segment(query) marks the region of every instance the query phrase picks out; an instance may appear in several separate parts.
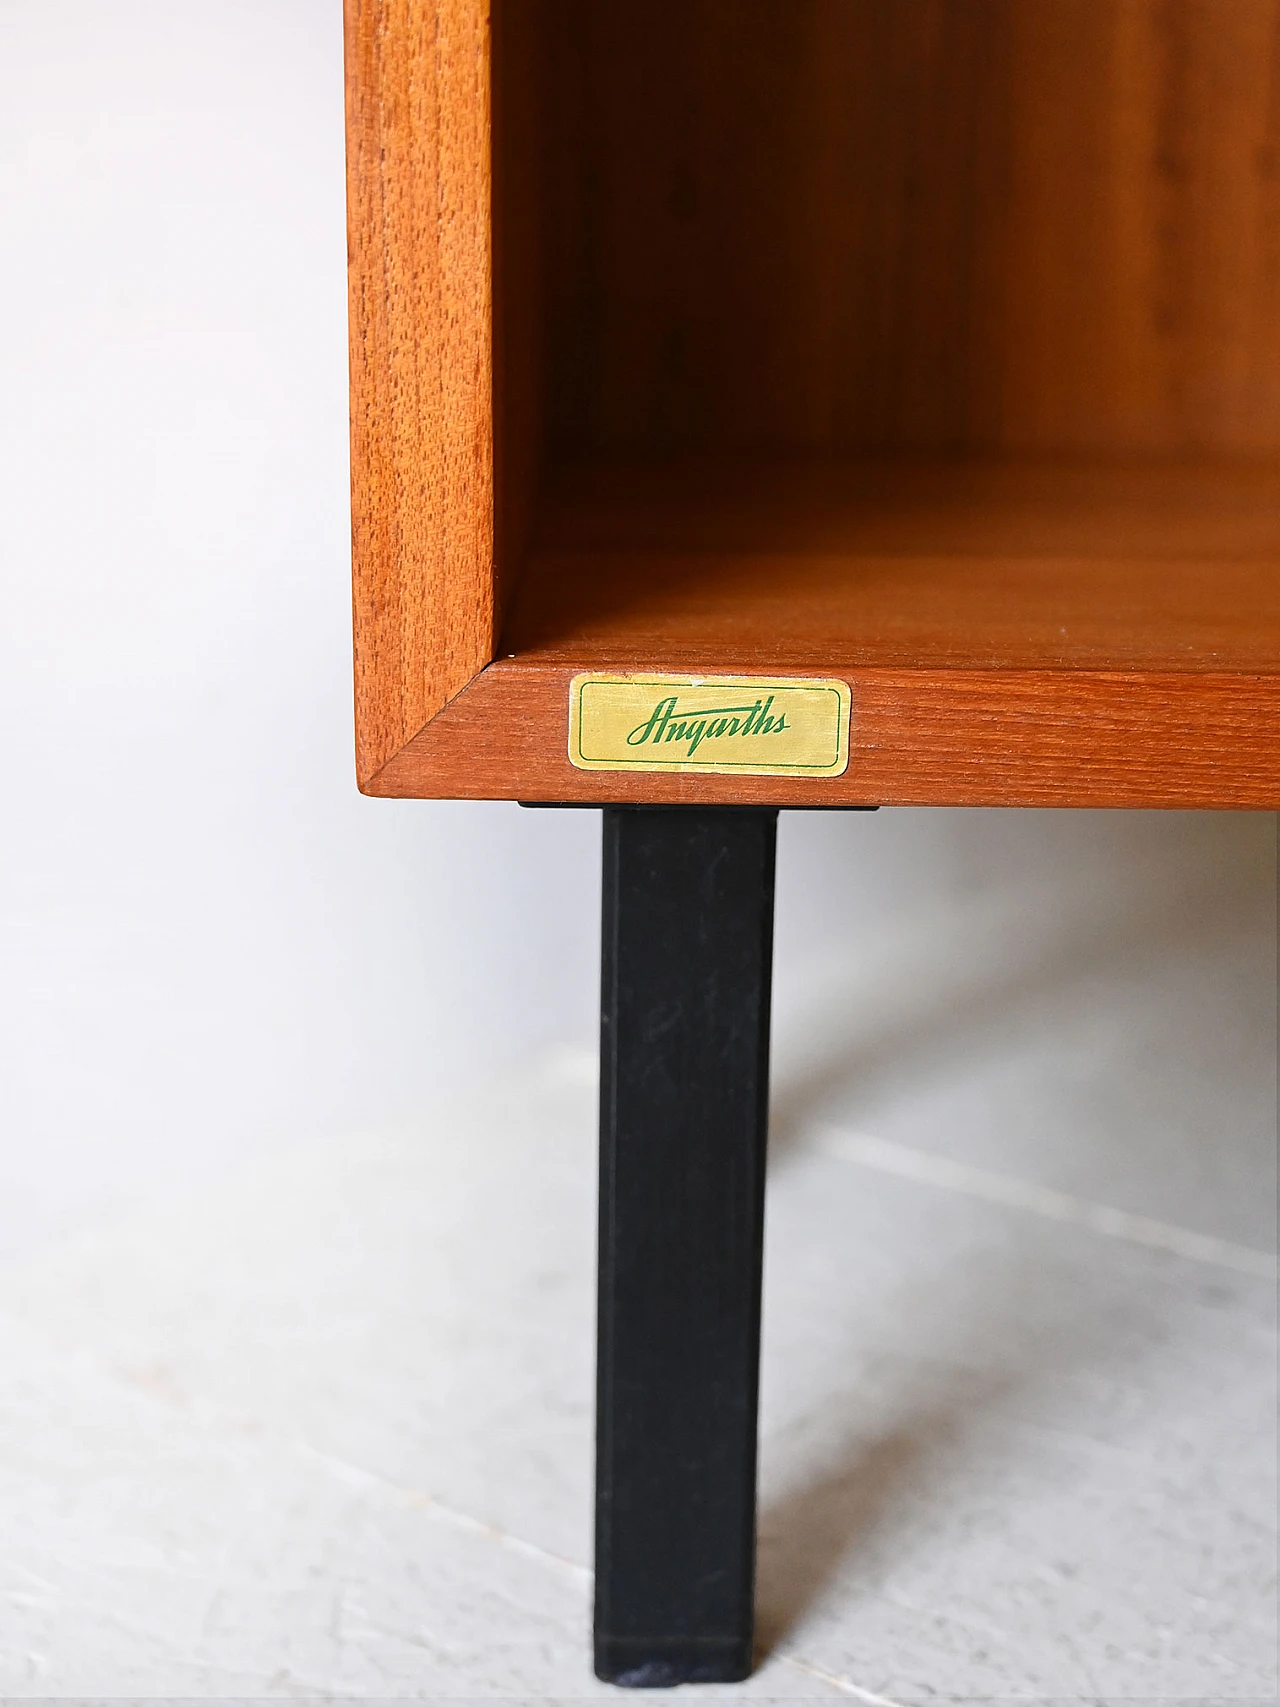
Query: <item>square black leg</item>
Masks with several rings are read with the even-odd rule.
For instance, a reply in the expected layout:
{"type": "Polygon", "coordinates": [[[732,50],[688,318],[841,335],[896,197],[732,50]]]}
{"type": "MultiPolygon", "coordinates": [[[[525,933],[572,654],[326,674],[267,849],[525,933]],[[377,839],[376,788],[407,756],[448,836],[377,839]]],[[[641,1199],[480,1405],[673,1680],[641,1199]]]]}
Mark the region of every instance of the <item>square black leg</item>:
{"type": "Polygon", "coordinates": [[[595,1646],[597,1676],[639,1687],[746,1678],[752,1661],[759,1339],[776,811],[762,809],[610,807],[604,812],[604,859],[595,1646]]]}

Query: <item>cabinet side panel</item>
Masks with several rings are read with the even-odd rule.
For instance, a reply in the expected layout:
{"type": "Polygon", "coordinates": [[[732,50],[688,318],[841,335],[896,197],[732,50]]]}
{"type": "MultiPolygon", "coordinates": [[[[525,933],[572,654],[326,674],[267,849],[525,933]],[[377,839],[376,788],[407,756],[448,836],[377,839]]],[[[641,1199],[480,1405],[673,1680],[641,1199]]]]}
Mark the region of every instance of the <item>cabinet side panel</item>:
{"type": "Polygon", "coordinates": [[[345,0],[346,29],[354,596],[358,776],[363,784],[490,660],[493,646],[493,497],[488,10],[485,0],[345,0]]]}

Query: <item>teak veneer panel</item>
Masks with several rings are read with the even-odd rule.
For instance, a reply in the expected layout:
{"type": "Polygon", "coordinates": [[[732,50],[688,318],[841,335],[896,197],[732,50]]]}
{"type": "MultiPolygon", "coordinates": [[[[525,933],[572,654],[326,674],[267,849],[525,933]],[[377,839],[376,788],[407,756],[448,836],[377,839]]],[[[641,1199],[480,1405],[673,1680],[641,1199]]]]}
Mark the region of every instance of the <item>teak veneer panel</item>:
{"type": "Polygon", "coordinates": [[[488,7],[474,0],[346,0],[347,101],[354,591],[358,775],[373,774],[490,660],[494,644],[491,247],[488,7]]]}
{"type": "Polygon", "coordinates": [[[487,0],[346,0],[351,267],[353,512],[359,781],[370,794],[584,799],[1280,806],[1280,526],[1280,0],[493,0],[493,69],[487,0]],[[569,676],[597,668],[841,675],[853,686],[855,717],[849,771],[831,781],[594,774],[571,769],[565,749],[569,676]]]}
{"type": "Polygon", "coordinates": [[[1024,466],[911,462],[830,467],[575,470],[550,506],[499,650],[528,664],[587,659],[600,669],[739,670],[820,675],[841,668],[1264,672],[1280,670],[1280,465],[1024,466]]]}
{"type": "Polygon", "coordinates": [[[1275,808],[1280,805],[1280,699],[1275,676],[1059,671],[864,670],[832,666],[852,686],[853,708],[849,767],[843,776],[824,780],[608,773],[573,769],[562,739],[571,675],[587,661],[555,667],[502,659],[489,667],[365,788],[369,793],[391,797],[455,796],[542,801],[808,805],[928,805],[1275,808]]]}
{"type": "Polygon", "coordinates": [[[898,452],[1117,455],[1261,452],[1280,449],[1280,14],[1276,0],[512,0],[541,11],[555,47],[547,99],[555,221],[551,270],[554,441],[574,457],[898,452]]]}

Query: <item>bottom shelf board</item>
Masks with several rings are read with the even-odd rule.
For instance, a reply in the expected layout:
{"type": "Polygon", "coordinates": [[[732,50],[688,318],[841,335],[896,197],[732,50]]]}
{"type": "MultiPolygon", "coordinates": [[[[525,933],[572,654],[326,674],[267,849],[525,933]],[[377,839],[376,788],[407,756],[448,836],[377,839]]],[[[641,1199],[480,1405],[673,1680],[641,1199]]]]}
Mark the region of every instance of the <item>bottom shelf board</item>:
{"type": "Polygon", "coordinates": [[[589,468],[567,471],[553,489],[508,615],[498,657],[369,783],[365,791],[382,795],[713,803],[1280,807],[1280,466],[1252,464],[1067,465],[898,462],[832,466],[589,468]],[[853,701],[849,768],[839,777],[793,778],[583,771],[567,760],[569,680],[582,671],[838,677],[850,683],[853,701]]]}
{"type": "Polygon", "coordinates": [[[1270,464],[1103,466],[949,463],[577,470],[561,479],[520,583],[499,652],[529,662],[560,662],[591,656],[601,668],[650,668],[658,655],[669,668],[754,668],[830,675],[844,669],[1039,669],[1263,671],[1280,668],[1280,466],[1270,464]]]}

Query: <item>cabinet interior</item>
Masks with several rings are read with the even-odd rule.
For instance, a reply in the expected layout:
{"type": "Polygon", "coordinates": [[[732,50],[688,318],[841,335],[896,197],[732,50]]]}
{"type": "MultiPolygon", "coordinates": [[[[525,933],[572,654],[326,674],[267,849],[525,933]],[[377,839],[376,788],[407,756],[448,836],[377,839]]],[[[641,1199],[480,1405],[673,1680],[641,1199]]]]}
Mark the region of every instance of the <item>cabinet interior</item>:
{"type": "Polygon", "coordinates": [[[1280,520],[1280,6],[1271,0],[496,0],[493,19],[494,262],[500,655],[641,666],[819,668],[833,641],[849,662],[1197,669],[1275,667],[1280,520]]]}

